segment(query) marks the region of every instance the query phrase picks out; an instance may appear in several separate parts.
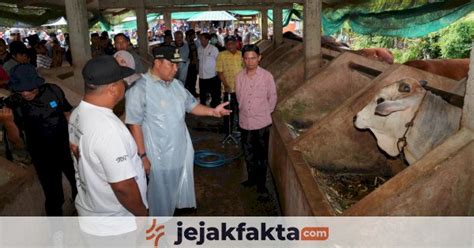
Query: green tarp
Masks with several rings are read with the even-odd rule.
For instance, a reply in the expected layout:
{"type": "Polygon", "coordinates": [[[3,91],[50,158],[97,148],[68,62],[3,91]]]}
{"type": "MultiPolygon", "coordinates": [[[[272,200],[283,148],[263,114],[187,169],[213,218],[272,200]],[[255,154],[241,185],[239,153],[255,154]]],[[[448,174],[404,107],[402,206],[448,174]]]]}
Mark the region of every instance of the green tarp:
{"type": "Polygon", "coordinates": [[[414,0],[410,1],[406,0],[402,1],[388,0],[383,1],[379,0],[372,0],[357,4],[335,5],[324,9],[322,18],[323,32],[326,35],[330,35],[340,30],[345,22],[347,21],[353,32],[370,35],[393,36],[413,38],[417,37],[421,37],[447,26],[457,20],[465,16],[474,10],[474,1],[468,0],[452,0],[448,1],[432,0],[414,0]]]}
{"type": "Polygon", "coordinates": [[[229,12],[236,15],[245,16],[251,16],[256,15],[260,13],[260,11],[252,10],[230,10],[229,12]]]}
{"type": "Polygon", "coordinates": [[[186,20],[195,15],[201,12],[173,12],[172,15],[172,19],[177,20],[186,20]]]}
{"type": "MultiPolygon", "coordinates": [[[[291,9],[283,9],[282,17],[283,27],[285,27],[288,25],[292,18],[295,19],[299,18],[300,14],[297,10],[291,9]]],[[[273,22],[273,10],[268,10],[268,11],[267,15],[269,20],[273,22]]]]}
{"type": "Polygon", "coordinates": [[[28,8],[30,9],[22,8],[16,8],[16,6],[11,4],[0,3],[0,26],[11,26],[17,23],[21,23],[28,24],[32,26],[40,26],[50,20],[53,20],[65,15],[65,11],[61,9],[51,8],[28,8]]]}

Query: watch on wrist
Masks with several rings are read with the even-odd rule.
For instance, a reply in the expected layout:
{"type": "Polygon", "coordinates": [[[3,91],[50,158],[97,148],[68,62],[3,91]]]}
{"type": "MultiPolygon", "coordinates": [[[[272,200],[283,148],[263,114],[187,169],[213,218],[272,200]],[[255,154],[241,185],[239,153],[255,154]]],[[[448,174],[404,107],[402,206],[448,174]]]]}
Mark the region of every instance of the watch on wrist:
{"type": "Polygon", "coordinates": [[[142,159],[147,156],[146,152],[141,154],[139,152],[138,154],[140,158],[141,159],[142,159]]]}

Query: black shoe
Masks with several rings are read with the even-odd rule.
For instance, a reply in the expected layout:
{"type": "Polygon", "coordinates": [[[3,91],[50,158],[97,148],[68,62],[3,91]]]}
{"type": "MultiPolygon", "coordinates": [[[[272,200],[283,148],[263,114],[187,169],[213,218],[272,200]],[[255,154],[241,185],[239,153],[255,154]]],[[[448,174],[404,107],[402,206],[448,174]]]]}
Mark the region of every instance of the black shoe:
{"type": "Polygon", "coordinates": [[[245,188],[251,187],[256,185],[256,182],[251,180],[247,180],[245,181],[240,184],[244,187],[247,187],[245,188]]]}

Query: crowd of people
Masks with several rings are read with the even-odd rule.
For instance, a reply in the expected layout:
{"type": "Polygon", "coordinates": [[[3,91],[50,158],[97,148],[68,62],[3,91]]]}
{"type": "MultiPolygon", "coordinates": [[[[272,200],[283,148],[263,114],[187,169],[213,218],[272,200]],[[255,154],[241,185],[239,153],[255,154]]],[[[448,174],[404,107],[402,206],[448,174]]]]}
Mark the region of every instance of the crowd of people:
{"type": "MultiPolygon", "coordinates": [[[[14,63],[8,66],[8,89],[13,93],[5,100],[6,106],[0,110],[0,122],[4,125],[8,140],[14,147],[26,147],[31,156],[46,198],[46,215],[61,216],[64,197],[61,178],[63,172],[70,182],[77,211],[80,216],[172,216],[177,209],[196,209],[193,169],[194,150],[185,121],[185,113],[199,116],[226,117],[224,122],[232,122],[233,116],[238,117],[248,175],[248,179],[241,184],[245,187],[256,186],[262,200],[269,196],[265,183],[266,179],[269,130],[272,122],[271,115],[277,102],[275,84],[271,73],[258,66],[261,56],[258,46],[251,44],[243,44],[237,36],[222,33],[225,50],[220,51],[212,42],[213,36],[208,33],[197,33],[190,29],[184,35],[180,30],[173,33],[167,30],[168,41],[152,49],[154,60],[150,68],[146,68],[132,48],[128,37],[121,33],[115,35],[113,45],[105,33],[91,33],[91,50],[93,57],[82,70],[86,95],[74,110],[59,86],[47,83],[40,77],[27,52],[27,48],[12,41],[8,49],[14,63]],[[125,117],[124,121],[114,114],[113,109],[125,99],[125,117]],[[197,77],[199,81],[199,96],[196,90],[197,77]],[[222,93],[227,101],[222,102],[222,93]]],[[[124,234],[134,230],[134,223],[127,223],[112,229],[101,221],[88,220],[81,223],[81,229],[88,234],[103,236],[124,234]]],[[[46,47],[35,45],[37,61],[48,63],[46,47]]]]}
{"type": "Polygon", "coordinates": [[[28,63],[37,68],[43,68],[47,69],[57,67],[61,67],[65,61],[72,65],[72,57],[69,48],[69,37],[67,33],[64,35],[60,29],[55,32],[51,32],[49,35],[44,31],[29,30],[26,37],[22,35],[19,29],[11,29],[4,33],[0,39],[0,87],[5,87],[9,77],[10,71],[15,65],[28,63]]]}

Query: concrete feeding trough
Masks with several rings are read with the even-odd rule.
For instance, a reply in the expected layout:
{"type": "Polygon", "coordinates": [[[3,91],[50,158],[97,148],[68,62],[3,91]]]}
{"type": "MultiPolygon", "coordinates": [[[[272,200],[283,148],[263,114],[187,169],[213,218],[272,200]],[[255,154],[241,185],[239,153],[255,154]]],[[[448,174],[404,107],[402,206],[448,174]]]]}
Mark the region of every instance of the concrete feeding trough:
{"type": "MultiPolygon", "coordinates": [[[[45,200],[42,188],[38,179],[33,165],[26,166],[21,166],[17,164],[0,157],[0,216],[44,216],[45,214],[44,202],[45,200]]],[[[63,208],[65,215],[73,215],[75,211],[74,203],[71,199],[71,192],[69,184],[66,178],[63,175],[63,185],[65,201],[63,208]]]]}
{"type": "MultiPolygon", "coordinates": [[[[301,44],[301,42],[289,39],[283,39],[283,43],[275,47],[272,46],[267,48],[262,51],[260,51],[262,56],[262,59],[260,63],[260,66],[267,68],[267,66],[278,60],[282,55],[284,53],[296,46],[301,44]]],[[[262,43],[260,47],[264,48],[266,43],[262,43]]]]}
{"type": "MultiPolygon", "coordinates": [[[[304,83],[304,58],[303,43],[301,42],[289,39],[284,39],[285,42],[282,46],[288,50],[279,49],[284,52],[277,53],[273,53],[272,58],[271,56],[272,61],[264,55],[262,55],[263,59],[262,58],[263,65],[267,70],[271,72],[274,78],[277,88],[278,101],[279,101],[287,96],[294,90],[304,83]]],[[[340,55],[339,52],[323,48],[322,47],[323,57],[323,66],[336,57],[340,55]]]]}
{"type": "Polygon", "coordinates": [[[73,71],[73,67],[56,67],[58,68],[44,69],[39,69],[38,72],[41,77],[45,78],[46,82],[49,83],[55,84],[61,87],[64,92],[66,97],[72,106],[77,106],[82,99],[83,95],[75,90],[74,85],[75,84],[73,71]]]}
{"type": "Polygon", "coordinates": [[[350,53],[343,53],[328,65],[319,73],[307,81],[287,96],[281,95],[276,111],[284,121],[295,129],[294,137],[298,136],[298,130],[303,130],[308,128],[322,119],[350,97],[372,82],[372,77],[361,70],[357,70],[358,66],[367,69],[365,70],[383,71],[387,69],[389,65],[350,53]]]}
{"type": "Polygon", "coordinates": [[[357,130],[352,123],[353,116],[371,101],[382,87],[407,77],[428,81],[431,87],[451,93],[464,94],[464,82],[452,80],[401,65],[388,65],[353,54],[343,53],[320,72],[302,85],[279,103],[273,116],[274,126],[271,131],[269,161],[275,181],[284,215],[468,215],[472,204],[469,199],[473,192],[474,185],[472,164],[474,151],[473,134],[462,129],[417,162],[407,167],[401,160],[389,157],[378,148],[374,136],[368,131],[357,130]]]}
{"type": "Polygon", "coordinates": [[[260,40],[254,45],[257,45],[259,47],[261,55],[268,55],[272,50],[273,46],[273,42],[270,40],[260,40]]]}

